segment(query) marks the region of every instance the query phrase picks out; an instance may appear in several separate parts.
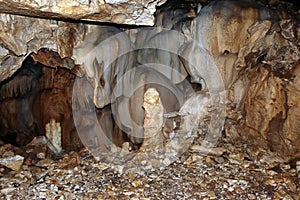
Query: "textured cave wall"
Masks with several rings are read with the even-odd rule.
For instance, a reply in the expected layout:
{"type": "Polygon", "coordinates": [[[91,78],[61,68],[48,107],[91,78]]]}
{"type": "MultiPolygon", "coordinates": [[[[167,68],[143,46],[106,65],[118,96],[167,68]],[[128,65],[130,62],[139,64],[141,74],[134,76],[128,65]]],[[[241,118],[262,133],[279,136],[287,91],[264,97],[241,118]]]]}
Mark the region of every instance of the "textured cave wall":
{"type": "Polygon", "coordinates": [[[81,23],[66,23],[63,21],[85,22],[89,23],[94,22],[105,22],[117,24],[144,25],[154,25],[154,15],[157,6],[164,5],[165,1],[101,1],[96,0],[90,1],[22,1],[12,1],[0,0],[0,80],[3,80],[11,76],[21,65],[26,56],[43,48],[51,49],[59,54],[61,58],[71,57],[73,48],[77,42],[82,40],[86,31],[85,25],[81,23]]]}
{"type": "MultiPolygon", "coordinates": [[[[56,21],[44,19],[40,19],[6,14],[0,14],[1,21],[0,22],[0,80],[4,80],[11,76],[21,65],[24,59],[33,52],[38,52],[39,49],[50,49],[58,53],[61,58],[71,57],[72,53],[72,49],[79,40],[81,40],[84,34],[85,26],[82,24],[75,24],[56,21]]],[[[53,63],[53,66],[57,66],[57,63],[53,63]]]]}
{"type": "Polygon", "coordinates": [[[247,28],[247,35],[245,43],[241,47],[238,53],[238,57],[233,66],[237,69],[232,83],[228,89],[228,98],[230,102],[228,109],[228,119],[226,123],[226,134],[236,141],[241,141],[247,145],[249,155],[261,162],[285,162],[300,156],[299,142],[300,134],[299,107],[296,102],[299,95],[299,60],[300,56],[299,41],[299,18],[281,7],[282,5],[272,11],[273,13],[268,20],[259,20],[247,28]]]}
{"type": "MultiPolygon", "coordinates": [[[[247,144],[249,156],[266,163],[266,153],[274,155],[278,161],[287,161],[300,156],[300,109],[298,102],[300,95],[300,78],[299,49],[300,43],[299,10],[290,4],[282,3],[273,3],[266,6],[261,2],[255,3],[251,1],[215,1],[200,9],[194,5],[192,9],[185,9],[172,12],[172,6],[163,9],[157,13],[156,25],[160,27],[173,28],[181,28],[180,23],[176,24],[183,15],[188,24],[188,37],[197,41],[213,56],[224,82],[227,95],[227,118],[225,124],[225,134],[232,142],[237,143],[241,142],[247,144]]],[[[18,16],[6,14],[1,14],[0,31],[0,80],[4,80],[11,76],[20,66],[26,56],[34,52],[34,59],[48,66],[54,67],[59,66],[76,70],[75,62],[70,59],[73,54],[73,48],[82,41],[89,29],[88,25],[80,23],[70,23],[59,21],[18,16]],[[42,49],[50,49],[51,51],[46,50],[38,51],[42,49]]],[[[84,75],[84,69],[79,67],[81,75],[84,75]]]]}
{"type": "Polygon", "coordinates": [[[156,6],[159,6],[166,2],[164,1],[166,0],[158,1],[122,0],[94,0],[90,1],[84,0],[79,1],[75,0],[61,0],[43,1],[39,0],[31,1],[20,1],[0,0],[0,13],[6,13],[13,14],[43,18],[76,20],[106,22],[121,24],[146,25],[153,25],[154,19],[153,15],[156,10],[156,6]]]}

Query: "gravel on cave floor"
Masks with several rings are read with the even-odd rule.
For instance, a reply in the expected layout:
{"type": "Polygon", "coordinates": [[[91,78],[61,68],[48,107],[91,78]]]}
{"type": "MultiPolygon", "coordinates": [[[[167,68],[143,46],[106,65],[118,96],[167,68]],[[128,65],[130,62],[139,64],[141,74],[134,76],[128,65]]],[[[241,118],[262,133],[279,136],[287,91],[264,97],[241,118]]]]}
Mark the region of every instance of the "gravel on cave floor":
{"type": "MultiPolygon", "coordinates": [[[[274,165],[271,169],[259,164],[246,157],[243,148],[227,144],[222,144],[226,151],[222,156],[202,156],[190,150],[183,154],[182,157],[170,165],[160,170],[151,170],[147,171],[143,174],[138,174],[133,172],[121,174],[104,163],[99,162],[86,151],[67,153],[59,158],[54,158],[50,156],[33,155],[34,152],[27,151],[28,158],[25,158],[20,171],[15,171],[0,165],[0,199],[265,199],[300,199],[300,182],[299,161],[283,164],[274,165]],[[40,158],[32,158],[35,156],[40,158]]],[[[4,145],[0,147],[2,155],[10,156],[23,153],[21,149],[8,145],[4,145]]]]}

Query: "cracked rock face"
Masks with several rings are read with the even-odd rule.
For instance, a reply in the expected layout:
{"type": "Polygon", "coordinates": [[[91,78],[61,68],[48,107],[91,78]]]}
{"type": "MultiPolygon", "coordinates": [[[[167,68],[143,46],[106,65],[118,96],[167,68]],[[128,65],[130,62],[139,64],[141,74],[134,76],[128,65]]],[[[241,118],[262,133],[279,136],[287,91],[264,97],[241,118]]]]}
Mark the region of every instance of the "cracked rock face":
{"type": "Polygon", "coordinates": [[[20,1],[0,0],[0,12],[14,14],[37,17],[57,19],[68,19],[89,21],[108,22],[119,24],[148,25],[153,25],[154,21],[154,17],[153,15],[156,10],[156,6],[162,5],[166,0],[147,1],[133,0],[109,0],[105,1],[101,0],[94,0],[90,1],[84,0],[76,1],[78,0],[63,0],[45,1],[41,0],[29,1],[20,1]]]}
{"type": "MultiPolygon", "coordinates": [[[[61,58],[71,57],[73,48],[76,43],[81,40],[85,31],[85,26],[82,24],[75,24],[43,19],[39,19],[14,15],[4,14],[0,14],[1,21],[0,24],[0,80],[4,80],[11,76],[21,65],[24,60],[30,53],[35,52],[43,48],[52,50],[58,53],[61,58]]],[[[54,62],[52,65],[57,66],[54,62]]]]}
{"type": "Polygon", "coordinates": [[[78,41],[81,41],[86,31],[83,24],[78,24],[67,23],[60,21],[55,21],[62,19],[86,21],[105,22],[119,24],[142,25],[146,25],[150,26],[154,24],[154,14],[156,10],[156,6],[162,5],[166,0],[150,1],[137,1],[117,0],[101,1],[103,0],[83,1],[70,1],[66,0],[46,1],[14,1],[0,0],[0,80],[4,80],[11,76],[21,65],[26,56],[32,52],[36,52],[40,49],[45,48],[50,49],[58,53],[61,58],[72,57],[72,50],[78,41]],[[24,16],[38,17],[37,18],[23,17],[24,16]]]}

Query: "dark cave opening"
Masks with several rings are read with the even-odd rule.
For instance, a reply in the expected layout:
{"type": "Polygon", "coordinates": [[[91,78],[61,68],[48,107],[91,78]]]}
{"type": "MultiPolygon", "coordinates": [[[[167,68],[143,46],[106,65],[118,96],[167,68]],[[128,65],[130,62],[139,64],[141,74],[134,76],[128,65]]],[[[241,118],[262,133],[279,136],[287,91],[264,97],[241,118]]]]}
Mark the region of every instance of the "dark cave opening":
{"type": "MultiPolygon", "coordinates": [[[[75,126],[72,111],[72,94],[74,82],[76,78],[81,79],[87,79],[83,77],[78,77],[68,69],[60,67],[55,68],[46,66],[34,61],[32,57],[28,56],[24,61],[20,69],[12,76],[8,79],[0,83],[0,140],[5,143],[9,143],[18,146],[25,146],[37,136],[44,136],[46,133],[45,126],[52,119],[60,123],[61,127],[62,136],[61,140],[63,149],[69,151],[76,150],[80,150],[83,146],[75,126]]],[[[94,112],[99,120],[100,126],[106,126],[101,120],[109,123],[109,127],[113,127],[106,136],[111,139],[113,143],[120,146],[125,142],[130,142],[126,134],[116,126],[112,115],[110,111],[110,105],[102,109],[98,109],[93,105],[94,112]]],[[[133,148],[139,148],[135,145],[132,145],[133,148]]]]}

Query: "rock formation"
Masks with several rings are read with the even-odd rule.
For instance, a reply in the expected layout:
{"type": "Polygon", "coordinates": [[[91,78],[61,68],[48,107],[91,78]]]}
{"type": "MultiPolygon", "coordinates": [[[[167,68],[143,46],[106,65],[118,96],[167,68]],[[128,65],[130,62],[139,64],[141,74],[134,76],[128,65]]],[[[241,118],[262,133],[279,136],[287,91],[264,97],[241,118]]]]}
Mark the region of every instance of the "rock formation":
{"type": "Polygon", "coordinates": [[[43,1],[18,1],[0,0],[0,12],[28,16],[44,18],[76,20],[108,22],[119,24],[151,25],[153,25],[154,17],[153,15],[156,10],[156,6],[161,6],[166,0],[156,1],[145,1],[109,0],[104,1],[102,0],[85,1],[65,0],[43,1]]]}
{"type": "MultiPolygon", "coordinates": [[[[5,117],[9,115],[20,117],[32,112],[30,105],[42,104],[42,102],[52,101],[55,121],[62,121],[62,134],[70,135],[65,137],[71,139],[74,131],[74,125],[64,125],[64,123],[71,124],[72,115],[64,111],[72,108],[70,102],[74,79],[79,78],[87,78],[92,86],[92,95],[96,106],[105,109],[109,106],[111,98],[101,104],[100,97],[110,97],[119,80],[128,70],[148,62],[155,62],[169,67],[166,71],[154,65],[155,71],[160,71],[170,83],[183,90],[184,99],[189,97],[189,89],[180,85],[185,78],[196,84],[202,84],[211,94],[225,92],[227,99],[221,103],[226,104],[226,120],[222,130],[232,143],[244,143],[248,145],[249,154],[252,158],[262,162],[268,162],[267,157],[271,154],[277,161],[286,162],[300,156],[300,122],[298,101],[300,94],[299,67],[300,44],[299,11],[284,2],[270,2],[266,7],[264,2],[248,0],[240,1],[226,0],[228,1],[212,1],[207,5],[202,6],[196,3],[184,4],[170,4],[158,11],[156,21],[156,31],[150,31],[128,27],[120,27],[114,34],[121,33],[122,37],[104,42],[116,28],[72,22],[33,18],[0,13],[0,65],[1,133],[5,137],[9,131],[18,132],[30,132],[32,136],[44,126],[44,121],[41,126],[34,122],[35,111],[18,124],[9,122],[5,117]],[[36,62],[42,63],[50,68],[41,70],[29,68],[17,75],[18,71],[24,60],[30,54],[36,62]],[[63,67],[71,75],[64,82],[60,82],[61,69],[56,73],[52,68],[63,67]],[[171,35],[170,28],[178,33],[179,39],[174,36],[170,42],[165,39],[171,35]],[[58,92],[65,95],[65,99],[54,101],[58,92]],[[107,61],[106,52],[111,56],[114,52],[117,59],[107,61]],[[45,87],[50,84],[52,89],[48,91],[41,91],[40,87],[45,87]],[[105,96],[99,91],[106,83],[106,87],[105,96]],[[51,81],[57,80],[62,85],[55,87],[51,81]],[[157,48],[172,47],[164,49],[142,49],[149,46],[157,48]],[[6,86],[14,76],[19,80],[6,86]],[[11,109],[12,104],[18,105],[22,110],[11,109]],[[87,55],[93,55],[87,60],[80,60],[87,55]],[[97,44],[103,42],[108,48],[97,44]],[[130,52],[123,57],[117,55],[130,52]],[[97,47],[97,52],[90,52],[97,47]],[[41,76],[45,80],[40,83],[41,76]]],[[[111,18],[100,17],[101,20],[130,24],[132,18],[128,18],[128,12],[110,12],[111,18]]],[[[78,7],[77,17],[72,16],[75,12],[66,13],[66,18],[81,19],[94,19],[94,15],[82,15],[80,9],[91,8],[79,5],[72,5],[74,9],[78,7]]],[[[57,18],[61,18],[61,4],[45,5],[44,10],[34,16],[57,9],[57,18]]],[[[87,119],[81,122],[83,127],[90,127],[94,121],[87,119]]],[[[135,112],[128,114],[140,121],[145,119],[135,112]]],[[[53,112],[43,112],[41,118],[49,122],[48,116],[53,112]]],[[[15,6],[15,4],[0,0],[0,5],[15,6]]],[[[133,99],[130,106],[133,111],[138,104],[133,99]]],[[[106,1],[107,10],[114,11],[112,5],[106,1]]],[[[91,100],[79,99],[78,104],[87,103],[91,100]]],[[[144,17],[136,18],[135,24],[140,24],[144,17]]],[[[110,121],[98,126],[111,127],[110,121]]],[[[111,119],[113,112],[109,107],[107,114],[111,119]]],[[[160,94],[163,105],[165,101],[164,95],[160,94]]],[[[129,2],[122,9],[129,9],[129,2]]],[[[88,6],[100,3],[92,1],[88,6]]],[[[119,138],[124,135],[117,132],[119,138]]],[[[136,78],[132,82],[139,83],[136,78]]],[[[22,13],[28,12],[24,8],[22,13]]],[[[123,88],[117,88],[117,92],[123,88]]],[[[137,95],[143,97],[143,93],[137,95]]],[[[148,10],[153,8],[149,5],[148,10]]],[[[37,2],[36,8],[40,6],[37,2]]]]}

